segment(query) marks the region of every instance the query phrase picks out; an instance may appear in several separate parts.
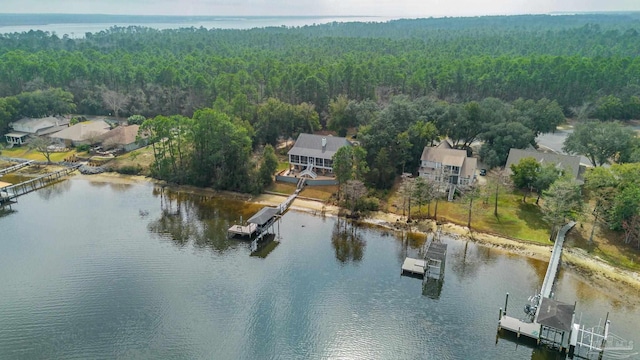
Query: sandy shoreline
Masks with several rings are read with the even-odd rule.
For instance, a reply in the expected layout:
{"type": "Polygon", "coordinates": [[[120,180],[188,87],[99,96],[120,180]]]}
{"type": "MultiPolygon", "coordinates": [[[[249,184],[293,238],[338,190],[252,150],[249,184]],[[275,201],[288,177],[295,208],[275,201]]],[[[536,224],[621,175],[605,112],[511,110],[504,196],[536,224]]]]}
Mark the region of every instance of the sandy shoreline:
{"type": "MultiPolygon", "coordinates": [[[[611,285],[624,286],[630,286],[637,290],[640,298],[640,274],[630,271],[617,268],[601,260],[590,255],[582,249],[565,247],[563,251],[562,263],[573,270],[578,276],[595,285],[610,287],[611,285]]],[[[514,240],[490,234],[471,231],[466,227],[448,223],[442,225],[442,232],[448,236],[463,240],[467,239],[483,245],[497,249],[507,253],[545,261],[549,261],[552,247],[528,242],[514,240]]],[[[376,212],[371,216],[360,221],[366,224],[377,226],[389,230],[396,231],[405,230],[402,216],[381,212],[376,212]]],[[[296,199],[292,205],[291,209],[307,212],[319,216],[324,208],[324,215],[335,216],[340,212],[338,207],[324,204],[318,201],[296,199]]],[[[252,199],[252,201],[266,205],[277,205],[283,200],[285,196],[273,195],[268,194],[252,199]]],[[[437,228],[435,222],[430,220],[412,224],[412,232],[418,232],[433,231],[437,228]]]]}
{"type": "MultiPolygon", "coordinates": [[[[617,268],[597,258],[578,248],[565,248],[563,252],[563,264],[571,269],[579,276],[588,282],[598,286],[632,287],[637,291],[640,298],[640,274],[630,271],[617,268]]],[[[463,240],[467,239],[508,253],[546,261],[550,258],[551,246],[547,246],[504,238],[499,236],[471,231],[467,227],[447,223],[442,225],[442,232],[448,236],[463,240]]],[[[259,204],[274,206],[279,204],[287,197],[283,195],[264,194],[254,197],[243,194],[188,187],[179,187],[185,191],[197,193],[208,193],[222,196],[226,196],[259,204]]],[[[309,199],[296,199],[291,206],[293,210],[306,212],[314,215],[331,216],[337,216],[340,208],[336,206],[324,204],[323,202],[309,199]]],[[[406,230],[402,217],[395,214],[380,212],[375,212],[369,217],[359,220],[363,223],[394,231],[406,230]]],[[[118,183],[123,184],[129,183],[148,182],[160,184],[164,183],[151,178],[140,176],[123,175],[115,173],[104,173],[95,175],[77,175],[90,181],[118,183]]],[[[436,229],[435,221],[428,220],[412,225],[411,231],[416,232],[432,231],[436,229]]]]}

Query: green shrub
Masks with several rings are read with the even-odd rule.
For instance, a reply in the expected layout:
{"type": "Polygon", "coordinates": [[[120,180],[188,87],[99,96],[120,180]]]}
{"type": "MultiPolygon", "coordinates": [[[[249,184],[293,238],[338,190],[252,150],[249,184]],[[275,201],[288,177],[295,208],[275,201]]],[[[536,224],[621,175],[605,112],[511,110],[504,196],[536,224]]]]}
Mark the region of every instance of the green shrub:
{"type": "Polygon", "coordinates": [[[359,200],[356,205],[356,210],[359,211],[377,211],[379,208],[380,204],[379,199],[378,199],[374,197],[366,197],[359,200]]]}
{"type": "Polygon", "coordinates": [[[90,150],[91,146],[88,144],[83,144],[76,146],[76,151],[79,152],[88,152],[90,150]]]}
{"type": "Polygon", "coordinates": [[[141,173],[143,169],[140,165],[126,165],[128,166],[123,166],[114,170],[118,173],[128,175],[137,175],[141,173]]]}

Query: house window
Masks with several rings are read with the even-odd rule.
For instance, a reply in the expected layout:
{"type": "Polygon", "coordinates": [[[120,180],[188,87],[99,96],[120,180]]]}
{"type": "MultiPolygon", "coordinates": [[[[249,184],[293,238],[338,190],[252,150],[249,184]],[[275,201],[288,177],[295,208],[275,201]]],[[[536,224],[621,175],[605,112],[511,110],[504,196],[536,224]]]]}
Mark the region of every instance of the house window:
{"type": "Polygon", "coordinates": [[[293,163],[300,163],[300,156],[298,155],[291,155],[291,157],[290,162],[293,163]]]}
{"type": "Polygon", "coordinates": [[[323,163],[323,159],[321,158],[316,158],[315,161],[315,165],[318,166],[324,166],[323,163]]]}
{"type": "Polygon", "coordinates": [[[307,164],[308,160],[308,157],[306,156],[301,156],[300,159],[300,163],[305,164],[307,164]]]}
{"type": "Polygon", "coordinates": [[[324,159],[324,166],[330,168],[332,168],[333,164],[333,160],[331,159],[324,159]]]}

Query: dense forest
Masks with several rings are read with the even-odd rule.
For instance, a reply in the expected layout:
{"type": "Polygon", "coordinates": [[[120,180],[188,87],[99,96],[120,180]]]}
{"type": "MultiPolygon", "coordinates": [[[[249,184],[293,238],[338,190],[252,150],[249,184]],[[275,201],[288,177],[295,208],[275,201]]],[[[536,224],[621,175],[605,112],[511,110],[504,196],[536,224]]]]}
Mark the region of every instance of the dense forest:
{"type": "MultiPolygon", "coordinates": [[[[524,147],[534,143],[537,134],[553,131],[568,115],[581,119],[624,120],[640,118],[640,14],[608,14],[563,16],[520,16],[398,20],[384,23],[338,23],[290,28],[280,27],[246,30],[190,28],[175,30],[157,30],[141,27],[114,28],[77,39],[39,31],[0,35],[0,130],[4,130],[9,122],[22,116],[39,116],[70,112],[125,117],[138,114],[151,119],[145,128],[152,133],[180,134],[174,141],[194,156],[207,150],[211,140],[200,138],[199,125],[215,134],[202,119],[225,119],[238,136],[241,159],[233,158],[236,164],[249,158],[249,149],[324,128],[342,135],[356,127],[371,170],[366,182],[381,189],[391,186],[396,173],[415,169],[422,147],[441,136],[448,136],[457,147],[468,148],[476,139],[484,142],[479,155],[490,166],[503,165],[510,147],[524,147]],[[182,132],[167,132],[166,126],[173,121],[190,128],[182,132]]],[[[186,157],[160,147],[156,175],[175,181],[244,190],[241,180],[218,179],[215,174],[198,172],[207,162],[202,158],[186,157]]]]}

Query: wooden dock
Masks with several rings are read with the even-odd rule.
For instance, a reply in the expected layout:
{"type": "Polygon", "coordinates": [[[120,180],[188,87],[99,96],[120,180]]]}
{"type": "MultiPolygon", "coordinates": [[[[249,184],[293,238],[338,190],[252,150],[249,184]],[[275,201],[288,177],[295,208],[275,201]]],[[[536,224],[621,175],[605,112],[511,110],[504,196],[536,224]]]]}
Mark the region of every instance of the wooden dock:
{"type": "Polygon", "coordinates": [[[405,275],[416,276],[422,278],[424,277],[426,270],[427,261],[422,259],[418,259],[407,257],[404,261],[402,268],[402,274],[405,275]]]}
{"type": "Polygon", "coordinates": [[[257,247],[259,241],[264,235],[267,230],[287,211],[302,189],[305,183],[305,179],[301,178],[297,185],[296,191],[285,199],[282,203],[275,207],[268,206],[263,208],[247,220],[247,224],[242,226],[242,219],[240,224],[232,225],[227,232],[228,237],[236,237],[253,239],[256,238],[252,244],[252,249],[257,247]]]}
{"type": "Polygon", "coordinates": [[[405,275],[417,277],[424,279],[429,278],[438,280],[442,280],[444,273],[444,268],[447,250],[447,244],[440,242],[440,230],[438,230],[434,236],[434,238],[427,242],[426,248],[424,251],[424,259],[419,259],[406,257],[403,263],[402,268],[401,275],[405,275]]]}
{"type": "Polygon", "coordinates": [[[19,170],[20,169],[26,167],[30,165],[34,162],[33,160],[29,160],[29,161],[22,162],[16,165],[14,165],[10,167],[2,169],[0,169],[0,176],[2,176],[8,173],[19,170]]]}
{"type": "Polygon", "coordinates": [[[231,237],[237,236],[240,237],[251,237],[255,236],[256,232],[257,232],[258,228],[257,224],[251,223],[248,224],[244,226],[240,225],[235,225],[231,226],[228,230],[228,236],[231,237]]]}
{"type": "Polygon", "coordinates": [[[59,181],[77,169],[81,165],[77,165],[67,168],[38,177],[13,185],[4,187],[0,189],[0,207],[3,206],[15,203],[18,197],[45,187],[59,181]]]}
{"type": "Polygon", "coordinates": [[[615,342],[616,346],[610,348],[610,354],[626,358],[633,349],[633,344],[609,332],[609,321],[605,319],[605,326],[596,328],[585,328],[574,322],[576,304],[564,303],[553,299],[553,289],[560,263],[563,245],[566,233],[576,224],[572,221],[561,228],[557,235],[542,287],[539,293],[529,298],[530,303],[525,306],[525,314],[521,319],[506,315],[509,296],[508,292],[505,301],[504,310],[500,308],[498,327],[498,331],[504,330],[514,334],[519,338],[523,336],[535,340],[537,344],[544,344],[562,353],[567,352],[570,358],[577,357],[588,359],[597,357],[601,360],[605,350],[610,347],[608,341],[615,342]]]}

